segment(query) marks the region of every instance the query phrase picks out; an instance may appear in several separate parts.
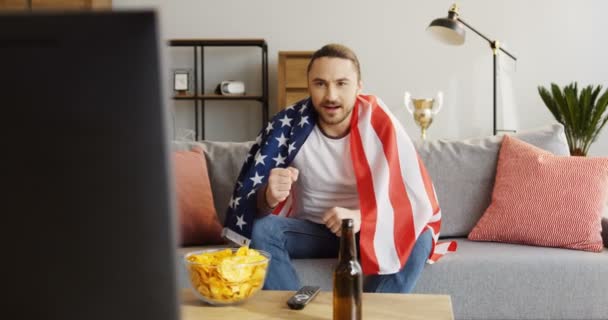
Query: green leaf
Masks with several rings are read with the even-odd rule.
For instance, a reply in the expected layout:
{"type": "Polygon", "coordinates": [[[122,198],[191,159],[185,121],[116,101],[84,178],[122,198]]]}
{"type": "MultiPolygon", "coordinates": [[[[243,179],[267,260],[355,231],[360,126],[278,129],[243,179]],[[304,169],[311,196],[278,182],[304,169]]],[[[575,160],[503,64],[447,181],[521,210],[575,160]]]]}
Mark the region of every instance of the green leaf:
{"type": "Polygon", "coordinates": [[[597,86],[589,85],[583,88],[579,91],[577,82],[573,82],[561,88],[552,82],[550,90],[538,85],[538,91],[542,100],[557,121],[564,125],[567,138],[571,154],[576,150],[581,150],[586,155],[591,145],[597,138],[600,132],[608,121],[608,90],[602,91],[602,85],[597,86]]]}
{"type": "Polygon", "coordinates": [[[540,95],[543,101],[549,110],[558,122],[562,123],[563,125],[563,118],[561,114],[557,108],[556,102],[554,100],[550,92],[545,88],[539,85],[538,90],[540,95]]]}
{"type": "Polygon", "coordinates": [[[578,134],[583,137],[586,137],[582,140],[584,145],[588,140],[589,135],[591,126],[587,125],[589,118],[593,110],[593,106],[591,102],[592,98],[592,94],[593,86],[588,86],[581,91],[579,102],[579,107],[580,109],[577,115],[577,127],[579,130],[578,134]]]}
{"type": "Polygon", "coordinates": [[[578,110],[578,89],[576,84],[573,86],[568,86],[564,89],[564,93],[566,104],[565,108],[566,108],[568,114],[567,118],[570,119],[570,128],[572,132],[576,136],[580,136],[580,131],[579,127],[578,118],[576,114],[578,110]]]}

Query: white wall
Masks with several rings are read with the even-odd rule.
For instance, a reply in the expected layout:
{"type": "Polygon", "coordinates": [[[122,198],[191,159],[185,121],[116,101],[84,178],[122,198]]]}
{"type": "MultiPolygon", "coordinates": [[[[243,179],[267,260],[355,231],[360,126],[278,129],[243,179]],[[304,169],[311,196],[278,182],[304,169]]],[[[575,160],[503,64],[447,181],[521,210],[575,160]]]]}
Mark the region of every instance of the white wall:
{"type": "MultiPolygon", "coordinates": [[[[148,0],[113,0],[115,8],[156,7],[161,15],[163,38],[265,38],[269,45],[269,57],[271,113],[276,109],[276,67],[278,50],[314,50],[329,42],[343,43],[355,50],[361,62],[365,91],[381,97],[402,122],[412,137],[418,137],[419,131],[402,104],[403,91],[408,90],[416,97],[432,97],[439,89],[445,93],[445,105],[428,132],[430,138],[462,138],[492,134],[492,55],[487,43],[469,30],[464,46],[452,47],[435,42],[424,30],[432,19],[446,15],[452,1],[403,0],[399,1],[314,0],[304,1],[278,0],[182,0],[170,1],[148,0]]],[[[608,46],[604,33],[608,28],[608,1],[600,0],[482,0],[463,0],[458,2],[462,18],[487,36],[500,40],[519,59],[515,67],[508,62],[501,78],[511,81],[512,87],[501,100],[519,130],[541,126],[554,121],[538,96],[537,87],[555,82],[562,86],[576,80],[580,85],[595,84],[608,85],[608,61],[605,57],[608,46]]],[[[215,102],[208,108],[206,125],[207,140],[246,140],[254,138],[261,125],[261,113],[256,103],[247,105],[215,102]]],[[[258,83],[259,50],[249,49],[210,49],[206,52],[207,90],[211,90],[218,81],[229,79],[243,79],[252,93],[258,83]]],[[[175,106],[175,125],[179,128],[193,127],[193,108],[179,101],[175,106]]],[[[169,68],[186,66],[189,62],[189,53],[172,48],[168,50],[169,68]]],[[[590,155],[608,155],[608,128],[590,149],[590,155]]]]}

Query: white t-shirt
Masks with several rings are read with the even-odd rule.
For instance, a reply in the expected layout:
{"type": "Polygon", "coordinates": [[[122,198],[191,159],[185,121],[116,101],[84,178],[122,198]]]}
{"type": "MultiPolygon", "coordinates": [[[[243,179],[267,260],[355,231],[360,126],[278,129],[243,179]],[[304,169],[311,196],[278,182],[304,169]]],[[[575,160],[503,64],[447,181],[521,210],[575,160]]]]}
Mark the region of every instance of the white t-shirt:
{"type": "Polygon", "coordinates": [[[341,207],[349,209],[359,209],[359,198],[354,171],[352,164],[350,149],[350,133],[345,137],[336,139],[325,136],[317,125],[310,134],[292,162],[292,166],[299,170],[298,179],[292,187],[294,194],[294,217],[311,221],[316,223],[323,224],[322,217],[327,210],[333,207],[341,207]]]}

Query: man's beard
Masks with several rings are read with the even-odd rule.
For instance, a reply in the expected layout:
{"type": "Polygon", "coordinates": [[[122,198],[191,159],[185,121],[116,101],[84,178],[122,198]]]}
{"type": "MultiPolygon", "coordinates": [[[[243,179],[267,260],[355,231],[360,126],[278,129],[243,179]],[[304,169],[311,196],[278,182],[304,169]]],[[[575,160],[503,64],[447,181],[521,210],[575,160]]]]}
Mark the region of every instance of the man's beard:
{"type": "Polygon", "coordinates": [[[326,124],[331,125],[333,125],[341,123],[347,118],[349,117],[349,116],[352,112],[354,108],[355,107],[353,107],[344,114],[345,115],[341,117],[336,119],[331,117],[326,118],[324,114],[320,112],[318,113],[319,115],[319,120],[326,124]]]}

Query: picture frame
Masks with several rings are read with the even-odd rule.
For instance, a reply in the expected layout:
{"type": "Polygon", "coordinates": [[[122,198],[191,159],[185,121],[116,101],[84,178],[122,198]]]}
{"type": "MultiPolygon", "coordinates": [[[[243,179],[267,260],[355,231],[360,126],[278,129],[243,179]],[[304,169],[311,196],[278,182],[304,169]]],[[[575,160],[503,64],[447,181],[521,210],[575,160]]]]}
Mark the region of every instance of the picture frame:
{"type": "Polygon", "coordinates": [[[189,69],[174,69],[173,72],[173,90],[178,94],[182,95],[190,93],[192,88],[192,71],[189,69]]]}

